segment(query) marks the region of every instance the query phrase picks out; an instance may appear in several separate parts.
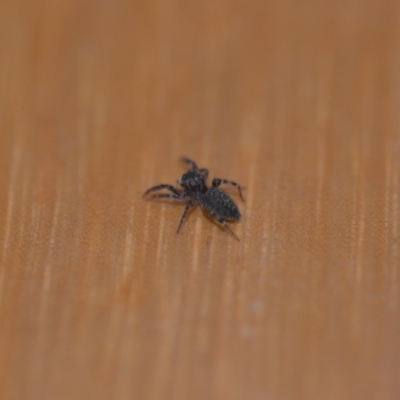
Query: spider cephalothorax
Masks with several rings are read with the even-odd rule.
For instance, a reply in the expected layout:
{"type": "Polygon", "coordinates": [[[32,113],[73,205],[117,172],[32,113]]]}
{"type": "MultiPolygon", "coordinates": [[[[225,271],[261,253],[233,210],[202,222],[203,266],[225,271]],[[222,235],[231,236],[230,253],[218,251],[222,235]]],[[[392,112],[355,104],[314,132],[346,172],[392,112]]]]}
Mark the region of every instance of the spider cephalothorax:
{"type": "Polygon", "coordinates": [[[185,209],[180,221],[177,231],[179,233],[182,224],[189,210],[193,207],[198,204],[209,213],[214,220],[221,225],[232,235],[238,240],[237,236],[233,233],[226,222],[233,222],[240,221],[241,215],[237,206],[231,198],[226,192],[218,187],[222,184],[229,184],[237,187],[241,198],[244,202],[240,185],[235,182],[222,179],[213,179],[211,187],[207,187],[208,170],[203,168],[199,169],[194,161],[182,157],[182,161],[189,165],[190,169],[176,182],[184,189],[178,189],[168,184],[161,184],[148,189],[144,194],[146,197],[149,193],[165,189],[170,193],[161,193],[155,194],[148,199],[170,199],[178,201],[187,202],[185,209]]]}

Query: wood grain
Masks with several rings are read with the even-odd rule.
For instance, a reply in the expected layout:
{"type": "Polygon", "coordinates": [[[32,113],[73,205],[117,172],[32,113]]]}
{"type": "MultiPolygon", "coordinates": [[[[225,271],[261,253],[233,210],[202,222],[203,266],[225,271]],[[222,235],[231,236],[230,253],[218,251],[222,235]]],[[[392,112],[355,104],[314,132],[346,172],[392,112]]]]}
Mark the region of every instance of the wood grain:
{"type": "Polygon", "coordinates": [[[1,400],[92,399],[239,399],[253,400],[308,399],[398,399],[400,391],[400,24],[399,1],[391,0],[306,1],[207,1],[39,0],[35,2],[19,0],[0,2],[0,396],[1,400]],[[195,209],[190,215],[178,237],[175,232],[183,206],[145,201],[140,197],[147,188],[161,182],[174,183],[185,170],[178,160],[181,155],[192,157],[213,176],[236,180],[245,186],[245,204],[228,188],[242,209],[243,222],[232,227],[241,240],[237,242],[195,209]]]}

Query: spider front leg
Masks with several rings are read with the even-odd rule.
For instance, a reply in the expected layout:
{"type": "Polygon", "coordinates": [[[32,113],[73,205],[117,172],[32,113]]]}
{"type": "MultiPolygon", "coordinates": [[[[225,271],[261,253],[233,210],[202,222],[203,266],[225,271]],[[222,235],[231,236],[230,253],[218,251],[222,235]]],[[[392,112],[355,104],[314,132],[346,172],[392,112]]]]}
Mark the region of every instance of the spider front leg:
{"type": "Polygon", "coordinates": [[[181,195],[182,192],[177,189],[171,185],[167,184],[159,184],[147,190],[143,195],[143,197],[152,192],[157,191],[162,189],[166,189],[170,191],[172,193],[178,196],[181,195]]]}
{"type": "Polygon", "coordinates": [[[148,200],[163,199],[171,199],[179,201],[186,201],[187,199],[185,193],[181,193],[181,195],[177,195],[170,193],[165,193],[161,194],[156,194],[150,197],[148,200]]]}
{"type": "Polygon", "coordinates": [[[212,185],[214,187],[218,187],[222,184],[229,184],[233,186],[238,188],[239,194],[243,202],[245,201],[242,194],[241,186],[237,183],[236,182],[223,179],[215,178],[214,180],[213,178],[212,185]]]}
{"type": "Polygon", "coordinates": [[[182,156],[181,161],[187,164],[192,168],[190,169],[198,169],[197,164],[192,160],[188,158],[184,157],[183,158],[182,156]]]}

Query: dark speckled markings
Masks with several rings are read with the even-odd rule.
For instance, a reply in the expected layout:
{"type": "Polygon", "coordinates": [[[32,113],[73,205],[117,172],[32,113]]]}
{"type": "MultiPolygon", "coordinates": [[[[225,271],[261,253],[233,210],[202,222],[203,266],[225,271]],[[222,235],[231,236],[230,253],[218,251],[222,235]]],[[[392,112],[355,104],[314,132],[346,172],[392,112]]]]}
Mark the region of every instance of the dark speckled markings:
{"type": "Polygon", "coordinates": [[[241,219],[241,215],[237,206],[227,193],[217,187],[211,187],[203,196],[201,200],[201,206],[211,214],[223,219],[227,221],[238,221],[241,219]]]}
{"type": "Polygon", "coordinates": [[[177,183],[184,188],[179,190],[168,184],[163,184],[157,185],[147,190],[143,196],[147,196],[149,193],[165,189],[170,193],[157,193],[150,197],[149,200],[158,199],[171,199],[177,201],[187,202],[186,206],[180,221],[177,231],[178,234],[182,225],[186,217],[189,210],[198,204],[209,213],[212,218],[238,240],[239,239],[228,226],[226,222],[236,222],[241,220],[241,214],[236,204],[226,192],[218,187],[222,184],[229,184],[238,188],[240,197],[244,201],[242,193],[241,186],[235,182],[222,179],[213,179],[211,187],[207,187],[206,183],[209,171],[203,168],[199,169],[194,161],[187,158],[182,158],[182,161],[188,164],[190,168],[177,183]]]}

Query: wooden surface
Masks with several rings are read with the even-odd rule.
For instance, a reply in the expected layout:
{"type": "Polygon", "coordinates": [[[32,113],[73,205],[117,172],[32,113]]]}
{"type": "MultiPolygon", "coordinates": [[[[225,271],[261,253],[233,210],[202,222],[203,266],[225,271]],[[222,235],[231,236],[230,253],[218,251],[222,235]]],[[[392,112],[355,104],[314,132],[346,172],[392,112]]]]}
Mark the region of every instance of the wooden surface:
{"type": "Polygon", "coordinates": [[[128,399],[331,400],[344,399],[400,399],[400,17],[398,0],[303,1],[202,1],[42,0],[34,2],[14,0],[0,3],[0,396],[1,400],[128,399]],[[192,212],[178,237],[175,232],[183,206],[145,201],[140,197],[146,188],[161,182],[175,183],[186,168],[177,161],[181,155],[192,157],[214,177],[234,179],[245,185],[246,204],[241,203],[234,190],[227,188],[240,206],[244,221],[233,226],[240,244],[208,220],[198,208],[192,212]]]}

